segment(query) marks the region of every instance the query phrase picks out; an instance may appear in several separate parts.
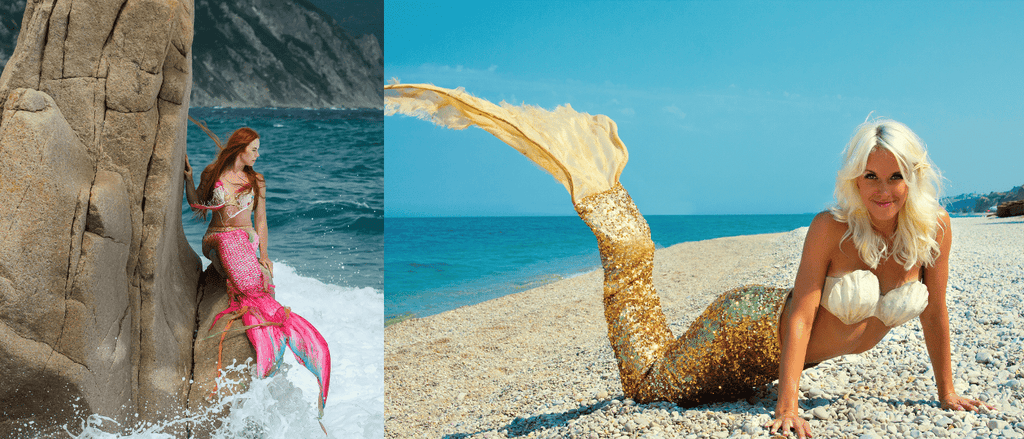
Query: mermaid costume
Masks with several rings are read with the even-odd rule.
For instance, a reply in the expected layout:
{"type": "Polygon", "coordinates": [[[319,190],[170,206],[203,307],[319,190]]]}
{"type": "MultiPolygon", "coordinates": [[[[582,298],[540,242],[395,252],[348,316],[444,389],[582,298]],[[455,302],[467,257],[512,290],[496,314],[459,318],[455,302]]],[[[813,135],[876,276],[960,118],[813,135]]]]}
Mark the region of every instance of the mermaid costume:
{"type": "MultiPolygon", "coordinates": [[[[232,316],[221,336],[221,343],[235,320],[241,319],[246,333],[256,352],[257,373],[261,377],[274,376],[282,363],[286,345],[291,348],[298,362],[306,367],[317,378],[320,388],[318,400],[318,412],[321,419],[329,389],[331,364],[327,342],[312,324],[277,301],[274,296],[274,289],[269,275],[259,263],[259,237],[251,228],[227,226],[210,230],[203,238],[203,252],[226,279],[226,287],[230,302],[229,306],[215,316],[211,329],[223,316],[232,316]]],[[[211,205],[190,204],[192,208],[218,211],[232,218],[251,209],[254,203],[254,189],[248,185],[241,187],[234,193],[229,193],[221,182],[217,181],[213,190],[211,205]]]]}
{"type": "Polygon", "coordinates": [[[593,116],[575,111],[567,104],[550,111],[530,106],[497,105],[461,91],[426,85],[391,84],[385,86],[386,115],[402,114],[418,117],[448,128],[461,129],[474,125],[491,133],[553,175],[570,192],[576,211],[597,237],[604,273],[604,305],[609,337],[617,362],[624,395],[642,403],[663,400],[686,406],[733,400],[750,394],[755,387],[777,380],[780,358],[779,319],[790,290],[763,286],[746,286],[721,294],[678,339],[671,334],[652,281],[654,246],[647,223],[618,180],[629,154],[617,135],[615,122],[602,115],[593,116]]]}

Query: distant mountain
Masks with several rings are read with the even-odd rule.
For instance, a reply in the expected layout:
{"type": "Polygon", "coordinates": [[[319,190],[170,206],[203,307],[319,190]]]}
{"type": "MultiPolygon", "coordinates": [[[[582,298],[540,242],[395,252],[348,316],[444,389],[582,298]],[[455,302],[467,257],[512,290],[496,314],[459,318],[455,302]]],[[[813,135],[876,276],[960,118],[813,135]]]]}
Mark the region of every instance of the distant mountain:
{"type": "Polygon", "coordinates": [[[375,36],[368,34],[357,40],[352,38],[330,17],[305,0],[237,0],[221,1],[197,0],[193,49],[193,79],[192,106],[305,107],[344,107],[383,108],[383,52],[375,36]]]}
{"type": "Polygon", "coordinates": [[[13,53],[21,24],[21,20],[24,14],[26,4],[25,0],[0,0],[0,70],[5,65],[13,53]]]}
{"type": "MultiPolygon", "coordinates": [[[[354,39],[332,18],[305,0],[195,0],[195,35],[193,43],[193,80],[191,107],[225,106],[234,107],[383,108],[383,55],[381,44],[372,33],[354,39]]],[[[0,69],[13,53],[25,6],[25,0],[0,0],[0,69]]]]}
{"type": "Polygon", "coordinates": [[[991,208],[1008,201],[1024,200],[1024,185],[1003,192],[992,192],[988,194],[982,194],[974,193],[942,198],[940,202],[950,213],[965,213],[986,212],[991,208]]]}

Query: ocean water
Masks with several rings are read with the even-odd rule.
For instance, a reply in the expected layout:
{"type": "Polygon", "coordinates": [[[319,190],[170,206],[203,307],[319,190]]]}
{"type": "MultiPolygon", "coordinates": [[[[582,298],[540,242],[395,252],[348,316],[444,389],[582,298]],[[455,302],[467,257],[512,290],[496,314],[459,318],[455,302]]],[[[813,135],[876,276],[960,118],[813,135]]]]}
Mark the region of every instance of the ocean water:
{"type": "MultiPolygon", "coordinates": [[[[595,237],[579,217],[465,217],[461,218],[386,218],[384,223],[387,242],[385,292],[385,321],[394,321],[409,316],[422,317],[526,290],[600,268],[600,258],[595,237]]],[[[661,248],[679,243],[731,236],[783,232],[809,225],[815,214],[791,215],[646,215],[656,247],[661,248]]]]}
{"type": "MultiPolygon", "coordinates": [[[[224,142],[234,129],[247,125],[261,134],[261,155],[254,168],[265,175],[268,184],[267,205],[270,255],[274,264],[277,299],[317,327],[328,342],[332,356],[331,386],[322,423],[328,438],[383,438],[384,412],[383,383],[383,177],[383,116],[382,111],[350,110],[233,109],[192,109],[193,118],[204,121],[224,142]]],[[[67,427],[71,438],[170,438],[172,430],[186,423],[207,423],[214,417],[224,424],[214,438],[325,438],[316,414],[318,385],[314,377],[287,352],[285,371],[267,379],[255,379],[245,393],[221,400],[221,406],[231,407],[228,417],[220,413],[182,413],[180,419],[162,424],[141,427],[125,435],[109,434],[111,421],[92,416],[67,427]]],[[[202,131],[190,124],[188,151],[197,184],[201,169],[211,162],[218,149],[202,131]]],[[[183,224],[190,244],[198,254],[207,223],[194,220],[183,201],[183,224]]]]}
{"type": "MultiPolygon", "coordinates": [[[[383,285],[384,136],[382,111],[364,110],[237,109],[191,109],[191,117],[204,122],[225,143],[232,132],[243,125],[252,128],[260,135],[260,157],[253,168],[265,176],[267,184],[267,208],[270,257],[276,263],[283,262],[295,268],[297,273],[333,285],[381,289],[383,285]]],[[[208,136],[189,122],[188,151],[196,185],[203,168],[211,162],[219,150],[208,136]]],[[[183,200],[183,224],[190,243],[198,254],[208,222],[194,220],[183,200]]]]}

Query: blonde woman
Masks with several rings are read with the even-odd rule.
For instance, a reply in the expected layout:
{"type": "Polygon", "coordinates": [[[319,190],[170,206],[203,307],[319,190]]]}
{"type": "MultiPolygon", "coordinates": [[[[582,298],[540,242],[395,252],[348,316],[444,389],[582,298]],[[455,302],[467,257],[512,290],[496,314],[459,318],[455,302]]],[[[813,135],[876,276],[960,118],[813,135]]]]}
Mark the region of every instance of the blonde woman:
{"type": "Polygon", "coordinates": [[[391,84],[385,87],[386,114],[412,115],[455,130],[475,125],[495,135],[553,175],[569,191],[577,212],[597,237],[604,271],[604,302],[609,338],[617,360],[624,395],[641,403],[663,400],[686,406],[738,399],[752,393],[754,387],[780,380],[776,417],[765,426],[773,432],[793,430],[800,438],[811,436],[809,424],[797,414],[798,384],[801,370],[831,358],[865,351],[876,345],[889,330],[920,315],[942,405],[946,409],[974,410],[983,403],[956,395],[952,383],[948,317],[945,300],[951,234],[949,217],[936,200],[940,175],[928,159],[923,143],[905,125],[887,119],[861,124],[846,149],[845,162],[836,180],[837,207],[814,218],[807,236],[795,286],[792,290],[758,286],[745,286],[720,295],[678,339],[671,334],[652,283],[654,246],[647,223],[617,180],[629,156],[612,119],[575,112],[569,105],[550,111],[530,106],[496,105],[463,92],[427,85],[391,84]]]}
{"type": "Polygon", "coordinates": [[[919,316],[935,377],[939,401],[945,409],[974,410],[983,403],[957,395],[953,387],[950,346],[949,320],[945,298],[952,231],[948,215],[937,201],[940,174],[929,160],[923,142],[904,124],[890,120],[876,120],[859,125],[844,154],[844,163],[837,176],[835,192],[837,203],[831,210],[817,215],[808,231],[795,284],[781,321],[781,358],[779,372],[779,396],[774,419],[767,426],[772,432],[793,430],[801,438],[810,436],[809,423],[797,415],[797,404],[800,373],[805,366],[843,355],[863,352],[875,346],[893,328],[919,316]]]}

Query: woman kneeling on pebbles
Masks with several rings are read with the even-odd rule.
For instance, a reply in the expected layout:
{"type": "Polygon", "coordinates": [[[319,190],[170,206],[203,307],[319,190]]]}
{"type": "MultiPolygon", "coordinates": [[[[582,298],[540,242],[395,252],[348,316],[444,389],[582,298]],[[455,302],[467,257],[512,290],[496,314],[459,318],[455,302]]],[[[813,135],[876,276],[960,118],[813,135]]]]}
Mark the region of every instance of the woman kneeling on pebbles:
{"type": "Polygon", "coordinates": [[[919,316],[936,379],[939,401],[945,409],[974,410],[984,403],[957,395],[953,388],[948,314],[945,299],[951,234],[949,217],[937,200],[939,173],[929,162],[923,143],[903,124],[889,120],[867,122],[858,127],[845,152],[844,164],[837,177],[835,207],[816,216],[808,231],[794,288],[790,290],[750,285],[724,293],[714,301],[680,338],[672,337],[652,282],[654,247],[647,223],[617,180],[629,156],[610,118],[578,113],[566,106],[549,111],[529,106],[496,105],[460,91],[426,85],[386,85],[386,112],[417,116],[456,130],[475,125],[490,132],[552,174],[570,193],[577,212],[597,237],[604,271],[604,300],[609,339],[616,355],[624,394],[640,403],[664,400],[687,406],[739,399],[752,393],[754,388],[778,380],[779,397],[774,419],[765,426],[773,432],[793,430],[799,438],[810,436],[810,424],[798,415],[798,385],[802,369],[841,355],[861,353],[875,346],[892,328],[919,316]]]}

